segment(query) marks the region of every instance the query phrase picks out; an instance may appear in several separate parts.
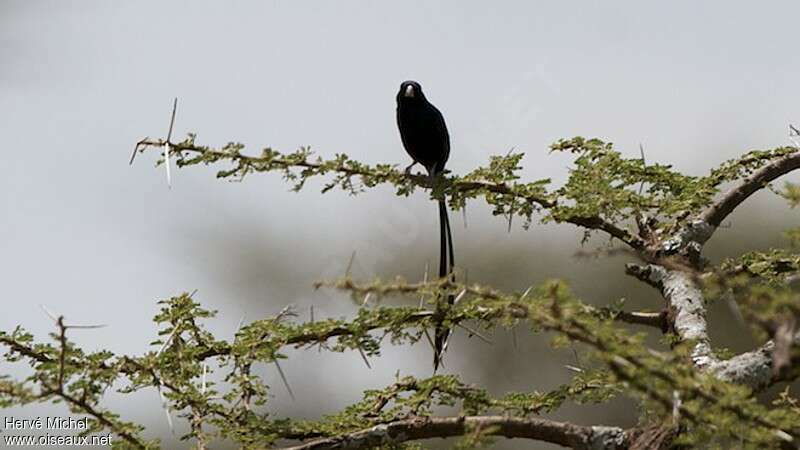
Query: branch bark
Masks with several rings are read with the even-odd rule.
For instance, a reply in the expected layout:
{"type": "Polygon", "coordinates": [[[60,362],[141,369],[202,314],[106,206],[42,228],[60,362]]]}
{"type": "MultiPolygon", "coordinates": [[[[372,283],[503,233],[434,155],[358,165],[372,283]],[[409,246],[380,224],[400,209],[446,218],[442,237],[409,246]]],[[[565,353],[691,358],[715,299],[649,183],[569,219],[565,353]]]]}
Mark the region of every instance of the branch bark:
{"type": "MultiPolygon", "coordinates": [[[[774,341],[769,341],[760,347],[751,351],[740,354],[728,360],[718,361],[707,369],[722,380],[745,385],[757,392],[765,389],[780,381],[791,381],[799,375],[797,369],[785,374],[777,373],[774,369],[774,359],[775,345],[774,341]]],[[[796,345],[800,344],[800,332],[794,335],[793,344],[796,345]]]]}
{"type": "MultiPolygon", "coordinates": [[[[791,371],[787,374],[776,374],[774,368],[775,343],[771,340],[758,348],[726,360],[721,360],[714,356],[707,330],[706,309],[701,291],[694,278],[691,274],[678,270],[669,270],[654,264],[644,266],[629,264],[626,268],[627,273],[659,289],[667,302],[670,311],[666,318],[668,328],[674,331],[681,341],[692,341],[694,345],[691,355],[694,364],[701,370],[707,371],[721,380],[747,386],[757,392],[767,388],[780,381],[790,381],[800,375],[797,371],[791,371]]],[[[793,341],[794,345],[800,344],[800,333],[795,333],[793,341]]]]}
{"type": "Polygon", "coordinates": [[[697,367],[703,369],[719,361],[713,354],[707,330],[706,309],[703,295],[692,274],[677,269],[669,270],[659,265],[651,264],[644,266],[629,264],[626,268],[626,272],[659,289],[667,303],[669,310],[668,319],[669,329],[673,330],[680,340],[693,342],[693,348],[691,354],[692,360],[697,367]]]}
{"type": "Polygon", "coordinates": [[[757,191],[779,177],[799,168],[800,168],[800,150],[786,155],[763,167],[744,179],[739,185],[729,190],[720,198],[706,209],[698,218],[715,228],[744,201],[757,191]]]}
{"type": "MultiPolygon", "coordinates": [[[[681,340],[693,340],[692,360],[702,370],[708,370],[720,379],[745,385],[757,391],[770,386],[776,382],[797,376],[795,370],[788,376],[779,376],[774,373],[773,355],[776,345],[771,341],[759,348],[722,362],[713,355],[707,331],[706,310],[703,296],[695,279],[691,273],[655,264],[640,265],[630,264],[625,268],[627,273],[659,289],[667,302],[670,311],[669,324],[681,340]]],[[[677,234],[663,242],[663,249],[669,254],[680,253],[699,256],[703,246],[712,236],[721,223],[740,205],[752,195],[779,177],[800,168],[800,151],[793,151],[757,170],[726,192],[697,216],[685,224],[677,234]]],[[[795,335],[795,345],[799,338],[795,335]]]]}
{"type": "Polygon", "coordinates": [[[753,194],[781,176],[800,168],[800,150],[796,150],[758,169],[726,192],[694,218],[690,218],[671,238],[664,241],[662,247],[669,255],[690,249],[697,254],[702,250],[702,246],[711,238],[719,226],[733,211],[753,194]]]}
{"type": "Polygon", "coordinates": [[[292,447],[288,447],[283,450],[339,450],[368,448],[380,445],[393,444],[422,439],[454,437],[476,432],[509,438],[521,438],[541,441],[581,450],[616,450],[629,448],[631,437],[629,432],[617,427],[576,425],[569,423],[537,418],[517,418],[501,416],[468,416],[464,417],[435,417],[413,418],[377,425],[371,428],[353,433],[330,438],[323,438],[292,447]]]}
{"type": "Polygon", "coordinates": [[[745,385],[756,391],[762,390],[772,385],[775,381],[772,368],[772,353],[774,349],[774,343],[770,340],[760,348],[740,354],[730,359],[723,361],[719,361],[709,367],[709,371],[722,380],[745,385]]]}

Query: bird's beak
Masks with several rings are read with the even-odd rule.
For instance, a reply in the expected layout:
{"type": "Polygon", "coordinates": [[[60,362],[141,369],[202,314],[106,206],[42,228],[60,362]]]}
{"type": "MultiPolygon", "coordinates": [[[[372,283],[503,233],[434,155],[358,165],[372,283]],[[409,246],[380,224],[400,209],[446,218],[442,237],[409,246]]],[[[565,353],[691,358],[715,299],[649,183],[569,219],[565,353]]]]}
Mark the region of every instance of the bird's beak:
{"type": "Polygon", "coordinates": [[[414,86],[412,85],[407,85],[404,92],[404,97],[406,97],[413,98],[415,94],[414,91],[414,86]]]}

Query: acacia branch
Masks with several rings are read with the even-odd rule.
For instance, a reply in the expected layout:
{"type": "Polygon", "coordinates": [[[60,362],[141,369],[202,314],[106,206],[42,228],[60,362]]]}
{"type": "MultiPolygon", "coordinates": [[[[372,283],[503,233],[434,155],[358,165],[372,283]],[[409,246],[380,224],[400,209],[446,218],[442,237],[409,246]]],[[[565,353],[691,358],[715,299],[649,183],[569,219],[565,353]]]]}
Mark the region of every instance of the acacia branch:
{"type": "Polygon", "coordinates": [[[627,431],[617,427],[575,425],[570,423],[537,418],[519,418],[500,416],[463,416],[461,417],[429,417],[411,418],[374,426],[368,429],[345,435],[320,439],[292,447],[288,447],[283,450],[336,450],[369,448],[381,445],[402,443],[415,440],[461,436],[472,432],[488,435],[537,440],[581,450],[612,450],[629,448],[631,437],[627,431]]]}
{"type": "MultiPolygon", "coordinates": [[[[68,392],[66,388],[67,379],[66,374],[67,366],[73,365],[67,355],[69,349],[65,331],[71,327],[64,323],[64,316],[59,316],[56,321],[59,332],[56,336],[59,345],[57,359],[38,349],[34,346],[25,346],[4,333],[0,333],[0,343],[9,347],[13,351],[40,363],[57,363],[56,373],[54,383],[49,382],[43,377],[36,377],[41,386],[40,393],[31,396],[38,399],[45,399],[51,396],[59,397],[74,410],[80,411],[93,417],[99,423],[110,430],[135,448],[144,449],[148,447],[146,443],[138,438],[128,424],[120,423],[113,415],[98,408],[83,397],[77,397],[68,392]]],[[[6,393],[13,395],[19,395],[14,391],[6,393]]],[[[109,368],[105,364],[101,363],[104,368],[109,368]]],[[[76,328],[84,328],[86,327],[72,326],[76,328]]]]}
{"type": "Polygon", "coordinates": [[[669,310],[668,317],[668,329],[673,331],[682,342],[687,341],[692,342],[693,348],[691,352],[691,356],[693,363],[701,369],[719,361],[713,354],[707,329],[706,309],[705,302],[702,292],[691,274],[678,269],[668,269],[660,265],[652,264],[641,266],[629,263],[626,267],[626,272],[647,283],[659,289],[667,304],[669,310]]]}
{"type": "MultiPolygon", "coordinates": [[[[394,182],[391,180],[405,180],[418,187],[433,188],[435,183],[427,176],[402,173],[394,168],[373,168],[366,165],[347,165],[343,163],[330,167],[323,162],[308,161],[308,158],[290,155],[274,157],[259,157],[243,155],[237,151],[224,151],[196,145],[190,141],[173,143],[168,140],[146,138],[138,142],[134,150],[134,155],[149,148],[169,148],[170,152],[178,156],[177,164],[180,166],[189,164],[183,158],[183,152],[193,153],[197,156],[190,163],[197,161],[214,162],[222,160],[228,160],[238,165],[233,170],[220,173],[226,176],[239,172],[244,173],[251,170],[260,171],[297,168],[315,171],[319,174],[333,171],[350,177],[354,176],[375,178],[379,182],[394,182]]],[[[558,206],[558,202],[545,195],[530,192],[504,182],[497,182],[472,180],[449,179],[446,188],[462,194],[483,191],[494,194],[506,195],[516,199],[520,199],[533,206],[548,209],[552,209],[558,206]]],[[[602,231],[638,250],[644,248],[645,242],[638,234],[626,230],[599,216],[586,217],[571,216],[555,219],[559,222],[571,223],[582,228],[602,231]]]]}
{"type": "Polygon", "coordinates": [[[710,230],[700,235],[698,241],[701,245],[710,238],[716,228],[742,203],[753,194],[763,188],[776,179],[790,172],[800,168],[800,151],[794,151],[762,167],[744,179],[736,186],[730,189],[700,214],[697,220],[710,226],[710,230]]]}
{"type": "MultiPolygon", "coordinates": [[[[613,237],[618,239],[634,249],[641,250],[645,248],[645,241],[639,235],[623,229],[608,221],[600,217],[572,217],[562,220],[565,222],[571,223],[584,228],[601,230],[613,237]]],[[[554,203],[552,206],[556,206],[554,203]]]]}
{"type": "MultiPolygon", "coordinates": [[[[313,332],[301,333],[290,336],[282,342],[282,346],[290,346],[301,347],[305,345],[312,345],[324,342],[339,337],[352,336],[358,334],[352,329],[343,325],[336,325],[327,330],[317,333],[313,332]]],[[[402,322],[403,326],[411,327],[430,318],[434,315],[433,311],[420,309],[420,310],[408,315],[402,322]]],[[[222,344],[198,354],[197,359],[202,360],[214,357],[228,355],[231,351],[230,345],[222,345],[222,344]]],[[[384,324],[377,322],[373,324],[365,323],[360,328],[361,331],[372,331],[385,328],[384,324]]],[[[264,341],[268,340],[271,336],[264,336],[264,341]]],[[[458,316],[453,319],[459,321],[458,316]]]]}
{"type": "MultiPolygon", "coordinates": [[[[797,370],[792,370],[785,374],[776,374],[773,367],[775,346],[772,340],[758,348],[726,360],[721,360],[714,356],[707,330],[706,309],[703,296],[695,279],[691,274],[678,270],[669,270],[654,264],[643,266],[630,264],[625,268],[628,273],[659,289],[667,302],[668,310],[665,320],[666,330],[672,330],[681,341],[689,341],[693,343],[692,360],[699,369],[707,371],[722,380],[747,386],[755,391],[760,391],[780,381],[790,381],[800,376],[797,370]]],[[[800,334],[795,334],[794,345],[800,344],[800,334]]]]}
{"type": "MultiPolygon", "coordinates": [[[[683,382],[662,368],[654,367],[638,355],[614,355],[608,343],[602,339],[574,316],[568,318],[563,316],[557,300],[552,298],[553,302],[550,306],[549,312],[528,307],[520,301],[515,302],[514,311],[507,313],[517,318],[530,318],[542,329],[557,332],[577,342],[581,342],[597,349],[611,369],[615,371],[618,377],[628,382],[643,393],[659,402],[668,410],[673,406],[673,400],[654,390],[650,384],[641,382],[640,374],[629,376],[625,368],[626,364],[632,366],[671,385],[677,391],[688,390],[691,394],[734,414],[742,420],[751,421],[769,430],[788,435],[793,439],[800,437],[794,430],[785,431],[772,422],[735,405],[721,403],[717,392],[709,393],[695,381],[683,382]]],[[[679,317],[677,333],[685,339],[693,342],[694,346],[691,354],[693,362],[699,369],[704,370],[719,360],[712,354],[705,325],[705,309],[702,305],[702,295],[687,273],[675,270],[669,272],[658,266],[654,266],[653,274],[659,278],[652,281],[663,286],[665,297],[673,301],[679,317]],[[700,308],[695,304],[699,298],[700,308]]],[[[493,290],[473,288],[474,293],[483,299],[500,301],[507,298],[493,290]]],[[[679,404],[676,409],[680,414],[699,424],[701,423],[695,413],[679,404]]],[[[627,342],[622,341],[615,345],[630,345],[631,341],[627,342]]],[[[399,290],[406,291],[408,286],[400,286],[399,290]]]]}
{"type": "Polygon", "coordinates": [[[2,344],[9,348],[9,352],[17,353],[39,363],[47,363],[53,360],[47,355],[41,352],[37,351],[33,348],[22,344],[16,340],[11,338],[8,334],[0,333],[0,344],[2,344]]]}
{"type": "MultiPolygon", "coordinates": [[[[502,295],[477,287],[469,287],[447,281],[443,283],[437,282],[404,284],[392,286],[388,289],[375,286],[357,286],[348,279],[330,285],[338,288],[352,291],[364,295],[372,293],[381,295],[389,293],[406,294],[414,294],[436,287],[450,287],[457,291],[461,291],[473,295],[482,296],[493,299],[500,299],[502,295]]],[[[368,332],[388,328],[385,324],[378,321],[374,323],[360,323],[357,331],[345,324],[333,326],[321,332],[305,332],[292,335],[280,342],[280,346],[290,346],[299,347],[321,343],[335,338],[353,336],[359,333],[368,332]]],[[[584,311],[589,314],[604,318],[608,318],[625,323],[664,329],[666,317],[666,311],[657,312],[637,311],[616,311],[605,308],[598,308],[588,305],[583,305],[584,311]]],[[[434,311],[421,309],[409,314],[400,322],[407,329],[421,324],[434,316],[434,311]]],[[[221,343],[198,354],[197,358],[201,360],[230,354],[231,350],[230,346],[221,343]]],[[[453,308],[448,317],[455,325],[469,318],[466,314],[458,308],[453,308]]],[[[265,335],[261,341],[264,346],[274,345],[275,341],[270,342],[271,336],[265,335]]]]}
{"type": "Polygon", "coordinates": [[[108,417],[107,413],[97,409],[92,405],[82,399],[77,398],[65,392],[63,388],[58,387],[54,389],[48,388],[42,393],[46,395],[53,395],[58,396],[73,407],[93,417],[101,424],[109,429],[130,444],[132,447],[143,450],[148,448],[147,444],[139,439],[137,436],[128,431],[113,419],[108,417]]]}
{"type": "MultiPolygon", "coordinates": [[[[762,391],[778,382],[787,381],[792,381],[800,375],[797,370],[791,370],[786,373],[777,373],[774,369],[774,361],[775,343],[771,340],[760,347],[751,351],[740,354],[730,359],[714,363],[708,368],[715,376],[723,380],[748,386],[755,391],[762,391]]],[[[800,334],[795,334],[793,342],[794,346],[800,344],[800,334]]],[[[796,365],[798,361],[791,361],[796,365]]]]}

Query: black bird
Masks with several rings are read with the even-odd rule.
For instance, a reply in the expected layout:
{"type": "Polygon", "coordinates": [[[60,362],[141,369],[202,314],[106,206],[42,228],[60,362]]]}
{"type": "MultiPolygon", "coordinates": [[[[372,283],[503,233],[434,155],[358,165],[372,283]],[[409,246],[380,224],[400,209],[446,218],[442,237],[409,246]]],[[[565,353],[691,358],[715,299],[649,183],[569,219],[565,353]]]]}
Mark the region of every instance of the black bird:
{"type": "MultiPolygon", "coordinates": [[[[415,81],[406,81],[401,84],[397,97],[397,121],[403,146],[414,162],[405,169],[407,175],[417,162],[425,167],[431,180],[443,172],[450,153],[450,139],[444,119],[440,111],[427,100],[419,83],[415,81]]],[[[440,242],[440,254],[439,277],[452,276],[454,263],[454,253],[447,209],[444,200],[439,200],[440,242]]],[[[435,329],[434,350],[434,371],[438,370],[450,331],[440,324],[435,329]]],[[[448,303],[453,304],[453,296],[448,296],[448,303]]]]}

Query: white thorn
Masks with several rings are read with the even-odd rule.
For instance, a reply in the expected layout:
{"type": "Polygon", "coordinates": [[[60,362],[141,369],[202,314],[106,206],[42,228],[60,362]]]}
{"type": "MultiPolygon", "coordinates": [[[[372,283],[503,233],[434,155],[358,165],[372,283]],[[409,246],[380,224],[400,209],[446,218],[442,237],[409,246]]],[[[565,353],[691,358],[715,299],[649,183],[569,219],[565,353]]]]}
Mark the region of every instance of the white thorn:
{"type": "Polygon", "coordinates": [[[207,378],[207,363],[204,362],[203,365],[202,380],[201,389],[201,393],[205,395],[207,384],[206,382],[207,378]]]}
{"type": "Polygon", "coordinates": [[[94,329],[103,328],[107,326],[106,324],[99,324],[95,325],[65,325],[66,328],[77,329],[94,329]]]}
{"type": "Polygon", "coordinates": [[[460,323],[459,323],[455,325],[459,326],[458,327],[462,328],[472,335],[476,336],[477,337],[481,340],[488,344],[493,344],[491,340],[475,330],[460,323]]]}
{"type": "Polygon", "coordinates": [[[59,322],[58,321],[57,315],[56,315],[50,310],[45,306],[43,304],[39,304],[40,308],[45,312],[45,314],[49,316],[49,318],[55,322],[59,322]]]}
{"type": "Polygon", "coordinates": [[[161,347],[156,354],[156,356],[159,356],[166,348],[173,338],[177,331],[177,327],[174,327],[172,332],[164,342],[161,347]]]}
{"type": "Polygon", "coordinates": [[[672,413],[674,421],[678,421],[680,413],[680,409],[682,404],[679,393],[677,390],[673,390],[673,409],[672,413]]]}
{"type": "Polygon", "coordinates": [[[236,336],[242,327],[245,319],[245,315],[242,315],[239,321],[236,329],[234,333],[234,337],[236,336]]]}
{"type": "MultiPolygon", "coordinates": [[[[423,284],[427,284],[428,280],[429,264],[426,260],[424,276],[423,280],[423,284]]],[[[419,304],[419,308],[423,308],[424,299],[424,295],[421,294],[420,297],[419,304]]]]}
{"type": "Polygon", "coordinates": [[[177,106],[177,102],[178,100],[176,96],[173,103],[173,107],[169,127],[167,136],[166,140],[164,144],[165,150],[164,156],[165,160],[166,172],[168,186],[171,190],[170,158],[170,147],[171,137],[173,129],[177,106]]]}
{"type": "Polygon", "coordinates": [[[793,442],[794,438],[783,430],[778,429],[774,431],[775,435],[777,436],[781,439],[787,442],[793,442]]]}
{"type": "Polygon", "coordinates": [[[169,142],[165,142],[165,149],[164,154],[166,171],[166,175],[168,186],[171,190],[171,184],[170,161],[170,147],[169,142]]]}
{"type": "Polygon", "coordinates": [[[158,391],[159,395],[162,402],[162,406],[164,409],[169,427],[173,435],[175,432],[169,408],[167,401],[160,387],[159,386],[158,391]]]}

